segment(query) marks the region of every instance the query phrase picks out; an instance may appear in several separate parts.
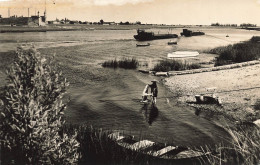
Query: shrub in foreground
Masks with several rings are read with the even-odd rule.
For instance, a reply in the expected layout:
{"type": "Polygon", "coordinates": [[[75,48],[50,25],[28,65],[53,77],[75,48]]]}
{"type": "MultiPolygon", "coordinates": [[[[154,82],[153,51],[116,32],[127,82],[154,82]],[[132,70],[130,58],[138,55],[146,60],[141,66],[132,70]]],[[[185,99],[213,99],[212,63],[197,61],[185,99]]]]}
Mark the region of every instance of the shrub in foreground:
{"type": "Polygon", "coordinates": [[[16,61],[8,73],[8,77],[9,83],[6,87],[4,97],[1,108],[0,135],[1,145],[1,155],[3,164],[10,164],[11,162],[15,164],[75,164],[79,158],[78,149],[79,144],[76,139],[76,134],[69,136],[60,132],[61,128],[64,123],[63,114],[65,107],[61,100],[68,84],[66,80],[62,79],[60,74],[51,69],[51,68],[48,64],[48,60],[44,59],[35,49],[25,50],[18,48],[16,61]]]}
{"type": "Polygon", "coordinates": [[[185,63],[175,60],[165,60],[161,61],[157,64],[154,66],[153,70],[158,72],[159,71],[165,72],[170,71],[178,71],[185,70],[196,69],[200,68],[200,65],[199,64],[191,63],[186,63],[185,61],[185,63]]]}
{"type": "Polygon", "coordinates": [[[117,60],[116,59],[114,60],[105,61],[102,65],[104,67],[118,68],[131,69],[136,69],[138,67],[139,63],[135,58],[129,59],[127,58],[123,58],[125,59],[117,60]]]}

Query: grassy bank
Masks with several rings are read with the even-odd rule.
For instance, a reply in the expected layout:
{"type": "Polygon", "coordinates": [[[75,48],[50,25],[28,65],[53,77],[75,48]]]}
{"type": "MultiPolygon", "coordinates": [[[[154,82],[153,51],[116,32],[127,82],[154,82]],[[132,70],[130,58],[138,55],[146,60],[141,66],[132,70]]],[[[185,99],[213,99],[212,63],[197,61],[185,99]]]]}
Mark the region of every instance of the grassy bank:
{"type": "Polygon", "coordinates": [[[200,68],[200,65],[195,63],[188,63],[175,60],[165,60],[161,61],[157,64],[154,66],[153,71],[157,71],[158,72],[163,71],[161,72],[174,71],[178,71],[185,70],[196,69],[200,68]]]}
{"type": "Polygon", "coordinates": [[[102,63],[103,68],[104,67],[117,68],[132,69],[136,69],[138,67],[139,63],[135,58],[130,59],[128,58],[123,58],[125,59],[117,60],[118,59],[106,61],[102,63]]]}
{"type": "Polygon", "coordinates": [[[207,52],[209,53],[216,54],[220,55],[219,56],[216,61],[215,66],[225,65],[235,63],[244,62],[258,59],[259,57],[260,59],[260,45],[259,40],[260,42],[260,37],[252,37],[250,40],[242,43],[237,43],[237,44],[220,47],[214,48],[207,52]]]}

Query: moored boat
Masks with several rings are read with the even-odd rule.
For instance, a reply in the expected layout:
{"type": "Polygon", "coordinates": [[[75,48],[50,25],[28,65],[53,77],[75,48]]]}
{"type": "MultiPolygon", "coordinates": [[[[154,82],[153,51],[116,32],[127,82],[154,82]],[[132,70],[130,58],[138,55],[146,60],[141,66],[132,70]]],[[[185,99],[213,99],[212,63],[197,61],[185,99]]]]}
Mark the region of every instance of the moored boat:
{"type": "Polygon", "coordinates": [[[114,141],[120,146],[130,150],[154,157],[162,159],[171,159],[176,160],[189,159],[200,158],[209,154],[211,154],[209,152],[205,152],[197,150],[190,149],[189,147],[177,146],[171,145],[167,145],[163,143],[158,143],[148,140],[135,140],[133,136],[125,135],[119,132],[115,132],[108,135],[109,138],[114,141]]]}
{"type": "Polygon", "coordinates": [[[170,41],[169,40],[168,45],[176,45],[178,43],[175,41],[170,41]]]}
{"type": "Polygon", "coordinates": [[[195,51],[176,51],[172,53],[168,53],[167,58],[184,58],[191,57],[195,57],[199,55],[199,52],[195,51]]]}
{"type": "Polygon", "coordinates": [[[141,47],[150,46],[150,43],[147,43],[143,44],[136,44],[137,47],[141,47]]]}
{"type": "Polygon", "coordinates": [[[183,29],[183,33],[182,31],[181,36],[189,37],[194,36],[205,35],[205,33],[203,32],[197,31],[199,32],[194,32],[190,30],[186,29],[183,29]]]}
{"type": "Polygon", "coordinates": [[[145,30],[142,30],[138,29],[137,31],[137,35],[134,35],[134,37],[136,40],[143,41],[153,40],[160,39],[167,39],[172,38],[176,38],[179,36],[176,34],[155,34],[152,32],[145,32],[145,30]]]}

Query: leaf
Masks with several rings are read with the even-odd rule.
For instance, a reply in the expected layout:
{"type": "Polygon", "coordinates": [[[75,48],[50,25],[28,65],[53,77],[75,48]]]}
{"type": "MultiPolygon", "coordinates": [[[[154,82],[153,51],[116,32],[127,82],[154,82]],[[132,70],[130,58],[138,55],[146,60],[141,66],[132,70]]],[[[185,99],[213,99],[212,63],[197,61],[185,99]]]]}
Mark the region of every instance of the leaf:
{"type": "Polygon", "coordinates": [[[5,119],[6,115],[2,112],[1,113],[1,114],[5,119]]]}

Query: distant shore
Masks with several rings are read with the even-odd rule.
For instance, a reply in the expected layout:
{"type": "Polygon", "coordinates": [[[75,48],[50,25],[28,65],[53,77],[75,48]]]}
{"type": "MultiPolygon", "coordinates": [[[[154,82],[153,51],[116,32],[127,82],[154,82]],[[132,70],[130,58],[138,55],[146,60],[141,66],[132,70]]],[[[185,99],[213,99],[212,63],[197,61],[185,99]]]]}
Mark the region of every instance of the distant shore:
{"type": "Polygon", "coordinates": [[[142,25],[111,25],[107,26],[103,25],[69,25],[65,24],[67,25],[58,25],[42,26],[38,27],[22,26],[0,26],[0,33],[13,33],[32,32],[39,32],[58,31],[78,31],[97,30],[129,30],[141,28],[143,29],[156,28],[165,28],[165,26],[160,26],[142,25]]]}
{"type": "MultiPolygon", "coordinates": [[[[199,29],[208,28],[215,28],[217,27],[209,26],[199,26],[179,25],[175,25],[177,26],[169,25],[148,25],[150,24],[144,25],[92,25],[78,24],[72,25],[74,24],[59,24],[61,25],[57,25],[39,26],[40,27],[34,26],[35,27],[27,26],[6,26],[0,25],[0,33],[14,33],[33,32],[39,32],[58,31],[78,31],[97,30],[126,30],[145,29],[158,28],[162,29],[177,28],[201,28],[199,29]]],[[[230,28],[238,28],[236,27],[227,27],[230,28]]],[[[216,28],[220,28],[222,27],[218,27],[216,28]]]]}

